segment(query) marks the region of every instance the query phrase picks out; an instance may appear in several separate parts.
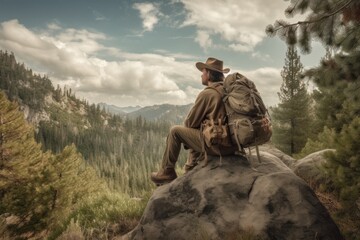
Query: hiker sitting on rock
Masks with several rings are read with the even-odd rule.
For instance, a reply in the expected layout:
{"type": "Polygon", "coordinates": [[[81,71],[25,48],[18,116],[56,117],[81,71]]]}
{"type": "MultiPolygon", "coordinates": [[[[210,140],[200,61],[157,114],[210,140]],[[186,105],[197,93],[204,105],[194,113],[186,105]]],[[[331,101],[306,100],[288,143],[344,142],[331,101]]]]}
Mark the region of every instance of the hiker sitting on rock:
{"type": "Polygon", "coordinates": [[[212,147],[212,144],[206,144],[206,136],[204,137],[204,126],[213,124],[224,123],[226,119],[226,113],[224,104],[222,100],[223,90],[224,73],[228,73],[231,69],[227,68],[223,69],[223,62],[215,58],[208,58],[205,63],[197,62],[196,66],[202,73],[201,77],[203,85],[207,86],[197,97],[194,105],[188,114],[184,123],[184,126],[176,125],[171,128],[167,138],[166,147],[162,162],[161,170],[151,173],[151,179],[155,184],[159,185],[170,182],[176,178],[175,166],[181,147],[182,143],[185,149],[189,149],[189,155],[185,167],[185,171],[189,171],[196,165],[199,160],[206,159],[207,154],[214,155],[226,155],[233,154],[238,147],[232,146],[229,135],[225,132],[224,134],[225,138],[223,142],[217,144],[212,147]]]}

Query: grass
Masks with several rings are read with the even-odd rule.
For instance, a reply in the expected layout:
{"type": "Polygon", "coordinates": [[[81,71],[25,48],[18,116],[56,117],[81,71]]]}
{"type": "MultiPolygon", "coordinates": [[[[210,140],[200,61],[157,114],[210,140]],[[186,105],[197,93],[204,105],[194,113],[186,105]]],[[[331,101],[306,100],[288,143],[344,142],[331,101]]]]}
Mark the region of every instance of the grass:
{"type": "Polygon", "coordinates": [[[111,239],[115,236],[125,234],[134,228],[138,223],[142,215],[150,194],[146,194],[140,199],[135,199],[131,198],[127,195],[116,193],[108,193],[84,202],[78,209],[74,211],[63,225],[63,226],[53,230],[48,239],[82,239],[82,237],[85,239],[111,239]],[[79,238],[72,238],[76,236],[79,238]]]}

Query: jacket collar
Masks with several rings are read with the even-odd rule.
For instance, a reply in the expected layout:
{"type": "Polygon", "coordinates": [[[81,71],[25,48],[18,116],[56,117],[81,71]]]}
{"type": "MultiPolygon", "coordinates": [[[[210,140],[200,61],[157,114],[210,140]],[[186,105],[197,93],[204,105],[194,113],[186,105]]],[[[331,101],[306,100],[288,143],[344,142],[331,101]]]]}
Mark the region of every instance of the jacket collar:
{"type": "Polygon", "coordinates": [[[224,85],[223,84],[222,80],[221,82],[210,82],[209,80],[208,85],[209,87],[213,87],[214,88],[220,85],[224,85]]]}

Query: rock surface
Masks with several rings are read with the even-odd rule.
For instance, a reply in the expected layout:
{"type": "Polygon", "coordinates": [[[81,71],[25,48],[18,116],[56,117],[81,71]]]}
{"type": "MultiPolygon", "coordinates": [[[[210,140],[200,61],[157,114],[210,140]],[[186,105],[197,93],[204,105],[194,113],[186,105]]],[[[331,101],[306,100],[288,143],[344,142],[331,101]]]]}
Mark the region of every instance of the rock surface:
{"type": "Polygon", "coordinates": [[[311,181],[320,182],[324,182],[323,179],[323,174],[321,174],[321,168],[320,170],[321,165],[325,163],[326,159],[324,155],[327,152],[331,152],[336,150],[332,149],[326,149],[311,154],[301,159],[295,161],[293,165],[292,164],[292,169],[296,175],[300,176],[302,178],[308,182],[313,182],[311,181]]]}
{"type": "Polygon", "coordinates": [[[188,173],[169,184],[157,188],[150,199],[138,226],[131,232],[122,237],[122,239],[224,239],[239,232],[250,231],[261,239],[289,240],[294,239],[330,239],[339,240],[343,239],[337,227],[324,207],[319,201],[313,192],[303,180],[298,177],[277,157],[269,153],[261,152],[261,165],[258,161],[256,155],[249,157],[249,162],[246,158],[239,156],[224,156],[220,167],[219,157],[209,156],[209,164],[204,168],[201,163],[188,173]]]}
{"type": "MultiPolygon", "coordinates": [[[[275,156],[281,160],[283,162],[290,168],[292,169],[293,166],[297,160],[288,155],[277,148],[274,145],[270,144],[266,144],[259,146],[259,148],[261,151],[269,153],[275,156]]],[[[254,152],[255,154],[255,149],[254,152]]]]}

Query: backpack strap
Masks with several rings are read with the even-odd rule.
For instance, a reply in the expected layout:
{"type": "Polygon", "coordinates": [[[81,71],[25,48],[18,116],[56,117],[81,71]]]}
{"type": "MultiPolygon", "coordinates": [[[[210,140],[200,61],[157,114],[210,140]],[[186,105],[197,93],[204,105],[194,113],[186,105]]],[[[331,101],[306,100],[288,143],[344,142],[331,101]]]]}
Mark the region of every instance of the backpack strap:
{"type": "MultiPolygon", "coordinates": [[[[255,147],[256,148],[256,152],[259,163],[263,163],[262,162],[260,157],[259,148],[257,144],[255,147]]],[[[252,155],[251,151],[251,147],[248,147],[249,151],[249,155],[252,155]]]]}
{"type": "Polygon", "coordinates": [[[259,148],[257,144],[256,146],[256,151],[259,163],[261,163],[260,153],[259,152],[259,148]]]}
{"type": "MultiPolygon", "coordinates": [[[[221,96],[223,103],[225,103],[225,98],[227,98],[227,95],[222,94],[217,88],[212,86],[208,86],[207,88],[209,89],[213,89],[214,90],[221,96]]],[[[225,123],[227,120],[227,118],[226,118],[228,114],[227,111],[228,110],[226,110],[226,114],[223,119],[225,123]]],[[[219,84],[219,85],[216,86],[223,86],[219,84]]],[[[226,109],[226,105],[225,108],[226,109]]]]}

